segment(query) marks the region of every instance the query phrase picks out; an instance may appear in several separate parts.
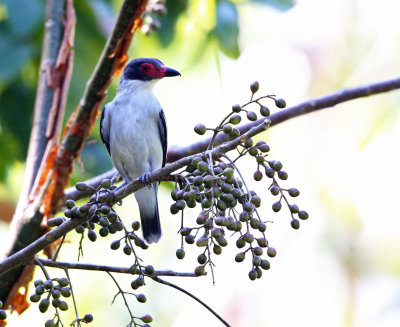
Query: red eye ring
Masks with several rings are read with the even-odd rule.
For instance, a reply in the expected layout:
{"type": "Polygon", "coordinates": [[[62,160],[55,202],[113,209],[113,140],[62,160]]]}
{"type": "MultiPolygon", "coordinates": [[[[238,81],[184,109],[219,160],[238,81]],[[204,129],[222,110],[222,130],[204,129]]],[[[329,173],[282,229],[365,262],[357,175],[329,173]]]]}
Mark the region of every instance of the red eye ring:
{"type": "Polygon", "coordinates": [[[140,70],[144,73],[149,73],[147,72],[151,71],[152,66],[150,65],[151,64],[145,63],[140,66],[140,70]]]}

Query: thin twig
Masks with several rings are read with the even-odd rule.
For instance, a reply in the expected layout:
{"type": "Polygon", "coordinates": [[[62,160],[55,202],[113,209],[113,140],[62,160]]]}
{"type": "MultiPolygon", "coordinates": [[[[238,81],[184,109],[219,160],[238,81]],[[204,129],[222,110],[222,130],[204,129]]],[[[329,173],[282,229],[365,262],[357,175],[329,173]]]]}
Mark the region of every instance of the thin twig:
{"type": "Polygon", "coordinates": [[[153,280],[161,284],[169,286],[178,290],[189,296],[205,307],[208,310],[226,326],[231,327],[224,319],[209,306],[204,302],[197,297],[186,290],[176,285],[159,278],[155,276],[150,278],[154,279],[153,280]]]}
{"type": "MultiPolygon", "coordinates": [[[[38,258],[38,262],[44,266],[63,269],[73,269],[94,271],[98,271],[118,273],[132,274],[130,267],[122,267],[90,264],[86,263],[74,263],[66,262],[54,261],[47,259],[38,258]]],[[[156,276],[189,277],[198,277],[192,272],[177,272],[170,270],[156,270],[152,275],[156,276]]]]}

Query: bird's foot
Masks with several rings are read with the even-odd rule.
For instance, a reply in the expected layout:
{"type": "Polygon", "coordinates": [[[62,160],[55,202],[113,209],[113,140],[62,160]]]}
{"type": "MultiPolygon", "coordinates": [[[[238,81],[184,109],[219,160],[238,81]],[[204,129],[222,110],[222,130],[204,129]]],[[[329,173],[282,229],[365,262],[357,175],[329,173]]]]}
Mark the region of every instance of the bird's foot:
{"type": "Polygon", "coordinates": [[[139,178],[140,182],[144,185],[148,185],[146,186],[150,189],[152,188],[152,184],[150,182],[150,173],[146,172],[147,173],[143,173],[139,178]]]}
{"type": "Polygon", "coordinates": [[[122,178],[122,176],[117,172],[116,172],[111,179],[111,183],[113,184],[121,180],[122,178]]]}

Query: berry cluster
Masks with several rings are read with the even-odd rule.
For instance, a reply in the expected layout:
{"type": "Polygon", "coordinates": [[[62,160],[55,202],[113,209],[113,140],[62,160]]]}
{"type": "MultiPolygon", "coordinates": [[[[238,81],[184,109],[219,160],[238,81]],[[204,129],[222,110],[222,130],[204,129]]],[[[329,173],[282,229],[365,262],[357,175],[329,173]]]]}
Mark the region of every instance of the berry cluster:
{"type": "MultiPolygon", "coordinates": [[[[266,221],[262,220],[257,210],[261,204],[261,198],[253,190],[249,190],[246,183],[236,165],[237,160],[247,155],[255,158],[257,168],[253,176],[255,181],[261,181],[264,175],[261,169],[265,170],[265,176],[273,180],[268,190],[274,195],[281,195],[279,200],[273,204],[273,211],[278,212],[282,206],[282,199],[286,202],[292,216],[291,226],[295,229],[299,229],[299,221],[293,216],[297,214],[300,219],[308,219],[307,211],[300,210],[296,204],[290,204],[286,196],[296,197],[300,194],[296,188],[285,189],[280,187],[276,177],[285,181],[289,176],[283,169],[281,162],[267,159],[271,147],[264,141],[255,142],[251,138],[242,141],[238,149],[238,155],[233,161],[226,155],[219,158],[214,158],[210,155],[204,154],[195,157],[181,176],[180,181],[171,192],[171,197],[175,201],[171,206],[170,210],[173,215],[182,212],[182,222],[180,232],[182,239],[182,245],[176,252],[176,256],[180,259],[185,258],[184,242],[205,248],[197,257],[198,265],[195,270],[197,276],[204,275],[207,263],[213,273],[212,253],[219,255],[228,243],[226,235],[236,236],[236,246],[240,249],[235,258],[236,263],[244,261],[246,254],[250,253],[252,263],[249,277],[252,281],[262,276],[262,270],[267,270],[271,267],[269,260],[263,256],[265,251],[268,258],[276,257],[276,249],[270,246],[265,234],[267,228],[266,221]],[[194,208],[198,203],[202,209],[196,220],[196,226],[184,226],[183,217],[183,211],[186,207],[194,208]]],[[[208,128],[202,124],[196,125],[194,129],[197,134],[203,135],[208,130],[213,131],[213,136],[207,149],[212,150],[218,134],[227,134],[231,140],[241,136],[240,129],[233,127],[241,122],[241,113],[245,113],[248,120],[255,121],[259,118],[255,112],[244,108],[251,104],[257,104],[261,115],[265,117],[270,116],[270,111],[260,100],[267,98],[273,100],[277,108],[284,108],[286,104],[285,100],[268,95],[253,99],[255,94],[259,89],[259,83],[255,82],[250,85],[251,95],[250,101],[241,106],[237,104],[232,106],[232,110],[221,122],[216,128],[208,128]]]]}

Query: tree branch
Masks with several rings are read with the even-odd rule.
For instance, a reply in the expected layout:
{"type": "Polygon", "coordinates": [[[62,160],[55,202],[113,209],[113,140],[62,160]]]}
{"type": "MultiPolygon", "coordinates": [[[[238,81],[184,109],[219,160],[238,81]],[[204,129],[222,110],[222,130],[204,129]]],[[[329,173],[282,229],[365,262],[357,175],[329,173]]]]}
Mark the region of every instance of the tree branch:
{"type": "MultiPolygon", "coordinates": [[[[66,221],[59,226],[50,231],[20,251],[3,260],[0,264],[0,276],[10,270],[18,266],[31,262],[34,255],[45,248],[70,231],[81,224],[91,219],[90,215],[85,217],[70,219],[66,221]]],[[[211,154],[214,159],[221,157],[225,153],[234,149],[240,144],[243,143],[248,139],[264,131],[268,128],[270,122],[267,118],[262,123],[255,127],[251,128],[248,132],[229,142],[227,142],[212,150],[211,154]]],[[[148,175],[150,183],[167,179],[171,173],[186,166],[191,162],[195,155],[181,159],[158,170],[148,175]]],[[[137,178],[121,189],[116,189],[113,193],[115,203],[134,192],[146,186],[137,178]]]]}
{"type": "MultiPolygon", "coordinates": [[[[109,272],[118,273],[131,274],[131,267],[121,267],[113,266],[99,265],[83,263],[74,263],[55,261],[50,260],[46,259],[38,258],[39,263],[33,263],[36,264],[41,264],[44,266],[63,269],[74,269],[96,271],[109,272]]],[[[146,276],[163,276],[186,277],[198,277],[194,273],[190,272],[177,272],[170,270],[157,270],[151,275],[146,276]]]]}
{"type": "MultiPolygon", "coordinates": [[[[297,105],[284,109],[272,114],[267,118],[271,120],[270,128],[271,127],[293,118],[319,110],[330,108],[338,104],[348,101],[395,90],[400,88],[400,78],[397,78],[389,80],[383,81],[372,84],[343,89],[339,91],[317,98],[312,99],[297,105]]],[[[207,138],[199,142],[183,147],[170,147],[168,150],[167,162],[171,163],[187,156],[195,154],[206,150],[211,138],[207,138]]],[[[112,169],[85,182],[89,183],[94,188],[98,187],[103,179],[111,179],[117,170],[112,169]]],[[[84,198],[86,194],[77,192],[75,188],[71,187],[65,191],[65,198],[76,200],[84,198]]],[[[259,125],[264,118],[238,127],[241,133],[245,133],[253,127],[259,125]]],[[[227,135],[219,134],[216,139],[215,144],[219,145],[229,139],[227,135]]]]}
{"type": "MultiPolygon", "coordinates": [[[[41,214],[35,214],[28,218],[25,212],[29,202],[29,197],[35,181],[39,175],[39,170],[45,159],[46,155],[53,146],[57,144],[64,114],[66,93],[69,86],[70,76],[72,68],[73,55],[72,51],[67,45],[71,43],[70,36],[73,32],[75,21],[75,15],[71,0],[47,0],[44,29],[44,36],[39,74],[39,78],[34,110],[34,117],[26,163],[24,180],[17,206],[10,228],[9,247],[5,252],[5,256],[18,251],[39,237],[45,231],[40,226],[41,214]],[[69,22],[68,26],[63,25],[69,22]]],[[[0,299],[4,301],[7,297],[6,306],[15,298],[13,293],[18,291],[19,286],[13,287],[22,271],[14,271],[0,279],[0,299]],[[10,293],[11,289],[15,290],[10,293]]]]}

